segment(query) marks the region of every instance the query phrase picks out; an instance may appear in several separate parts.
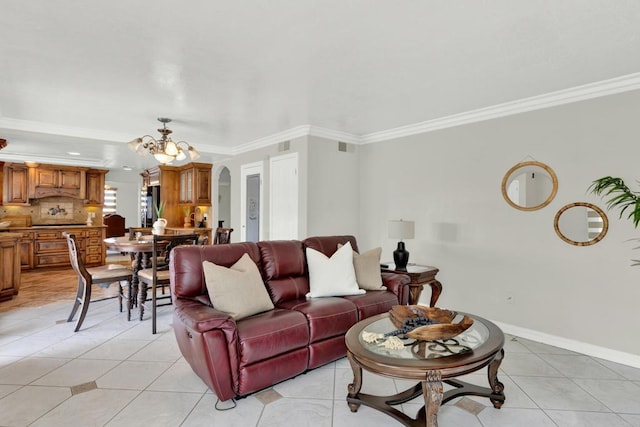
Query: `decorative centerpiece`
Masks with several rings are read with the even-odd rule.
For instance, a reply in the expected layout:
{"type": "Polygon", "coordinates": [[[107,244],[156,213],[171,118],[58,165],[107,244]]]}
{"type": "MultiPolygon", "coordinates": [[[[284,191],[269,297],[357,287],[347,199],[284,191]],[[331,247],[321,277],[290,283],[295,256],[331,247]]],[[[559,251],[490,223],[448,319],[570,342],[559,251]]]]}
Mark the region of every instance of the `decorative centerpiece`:
{"type": "Polygon", "coordinates": [[[163,201],[156,206],[154,206],[156,211],[157,216],[157,220],[153,224],[152,234],[157,235],[161,235],[165,234],[165,228],[167,225],[167,220],[162,217],[164,210],[165,206],[165,202],[163,201]]]}
{"type": "Polygon", "coordinates": [[[430,307],[418,305],[394,305],[389,312],[391,321],[398,330],[394,331],[394,335],[404,335],[407,337],[422,341],[427,341],[446,340],[460,334],[469,328],[473,323],[473,319],[466,315],[457,323],[452,323],[458,314],[456,312],[435,307],[430,307]]]}

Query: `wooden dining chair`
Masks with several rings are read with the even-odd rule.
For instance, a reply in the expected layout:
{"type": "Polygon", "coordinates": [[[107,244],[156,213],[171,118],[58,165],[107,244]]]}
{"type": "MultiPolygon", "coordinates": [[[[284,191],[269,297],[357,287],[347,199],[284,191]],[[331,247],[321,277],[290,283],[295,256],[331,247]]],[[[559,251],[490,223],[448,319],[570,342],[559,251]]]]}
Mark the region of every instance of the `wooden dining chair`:
{"type": "Polygon", "coordinates": [[[157,327],[157,308],[163,306],[172,305],[170,289],[165,294],[165,288],[170,284],[169,267],[169,260],[172,249],[181,245],[198,245],[199,234],[193,233],[194,234],[160,235],[153,235],[153,247],[151,261],[152,267],[143,269],[138,272],[138,276],[140,283],[140,320],[143,320],[144,308],[144,304],[151,300],[152,324],[152,333],[156,335],[157,327]],[[146,296],[150,287],[151,297],[146,296]],[[162,293],[158,296],[158,288],[160,288],[162,293]]]}
{"type": "MultiPolygon", "coordinates": [[[[82,307],[74,329],[74,333],[79,330],[86,316],[88,309],[90,303],[116,298],[119,299],[120,312],[123,312],[123,299],[127,299],[131,297],[132,270],[126,266],[118,264],[111,264],[95,267],[86,268],[79,252],[76,237],[74,233],[63,232],[67,240],[71,265],[78,277],[77,292],[72,310],[66,322],[72,322],[79,308],[82,307]],[[96,285],[102,288],[107,288],[114,283],[118,283],[118,295],[91,300],[92,286],[96,285]],[[128,293],[124,296],[122,282],[127,282],[128,293]]],[[[130,311],[128,303],[128,316],[130,319],[130,311]]]]}
{"type": "Polygon", "coordinates": [[[230,237],[234,229],[232,228],[218,227],[215,232],[214,241],[213,245],[222,244],[226,244],[231,242],[230,237]]]}

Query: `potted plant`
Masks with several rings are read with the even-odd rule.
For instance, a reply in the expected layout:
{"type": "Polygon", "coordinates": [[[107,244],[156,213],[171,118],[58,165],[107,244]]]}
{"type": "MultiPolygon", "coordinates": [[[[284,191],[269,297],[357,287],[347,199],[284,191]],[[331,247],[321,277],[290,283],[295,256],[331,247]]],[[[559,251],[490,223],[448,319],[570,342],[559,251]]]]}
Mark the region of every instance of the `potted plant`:
{"type": "Polygon", "coordinates": [[[163,214],[165,209],[166,203],[165,201],[161,201],[156,205],[154,205],[155,213],[156,211],[157,218],[163,218],[163,214]]]}
{"type": "Polygon", "coordinates": [[[187,228],[191,227],[191,207],[187,206],[186,205],[183,209],[184,213],[184,227],[187,228]]]}
{"type": "MultiPolygon", "coordinates": [[[[608,210],[616,208],[620,208],[619,218],[622,218],[626,211],[627,213],[626,218],[632,221],[636,229],[640,223],[640,193],[634,192],[627,186],[621,178],[617,177],[605,176],[594,181],[589,188],[589,192],[607,199],[606,201],[608,210]]],[[[640,265],[640,260],[632,260],[632,266],[640,265]]]]}

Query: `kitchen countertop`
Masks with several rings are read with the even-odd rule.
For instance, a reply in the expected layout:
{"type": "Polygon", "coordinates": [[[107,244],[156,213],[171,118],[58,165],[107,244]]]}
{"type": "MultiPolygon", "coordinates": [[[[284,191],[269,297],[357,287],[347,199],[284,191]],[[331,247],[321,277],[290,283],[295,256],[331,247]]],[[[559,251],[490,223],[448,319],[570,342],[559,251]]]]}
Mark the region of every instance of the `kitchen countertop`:
{"type": "Polygon", "coordinates": [[[0,228],[0,232],[8,231],[25,230],[58,229],[64,229],[87,228],[106,228],[106,225],[101,225],[103,224],[97,225],[89,226],[85,224],[80,224],[76,225],[43,225],[21,226],[13,227],[13,226],[2,228],[0,228]]]}

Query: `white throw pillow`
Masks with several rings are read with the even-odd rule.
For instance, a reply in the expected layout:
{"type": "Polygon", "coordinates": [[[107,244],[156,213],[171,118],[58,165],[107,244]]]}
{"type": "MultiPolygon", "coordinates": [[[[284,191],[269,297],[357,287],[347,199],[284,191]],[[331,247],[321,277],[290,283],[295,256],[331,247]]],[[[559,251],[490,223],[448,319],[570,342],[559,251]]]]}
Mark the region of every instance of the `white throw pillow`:
{"type": "Polygon", "coordinates": [[[306,248],[306,253],[309,273],[310,291],[305,297],[320,297],[364,294],[365,290],[359,289],[356,279],[353,263],[352,246],[348,243],[339,249],[329,258],[322,253],[311,248],[306,248]]]}
{"type": "Polygon", "coordinates": [[[230,268],[223,267],[208,261],[203,261],[203,268],[206,286],[212,303],[215,308],[230,315],[237,320],[262,312],[275,309],[266,289],[259,271],[254,261],[246,253],[230,268]]]}

